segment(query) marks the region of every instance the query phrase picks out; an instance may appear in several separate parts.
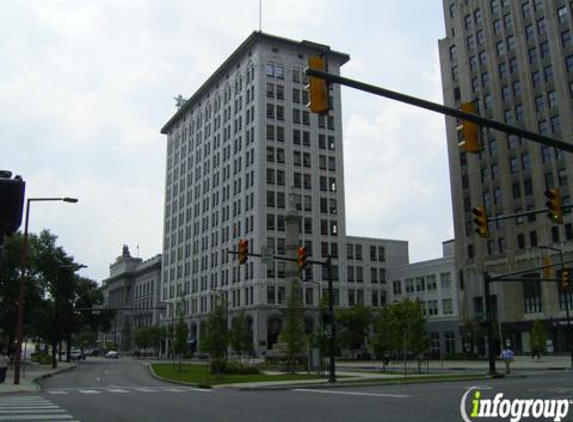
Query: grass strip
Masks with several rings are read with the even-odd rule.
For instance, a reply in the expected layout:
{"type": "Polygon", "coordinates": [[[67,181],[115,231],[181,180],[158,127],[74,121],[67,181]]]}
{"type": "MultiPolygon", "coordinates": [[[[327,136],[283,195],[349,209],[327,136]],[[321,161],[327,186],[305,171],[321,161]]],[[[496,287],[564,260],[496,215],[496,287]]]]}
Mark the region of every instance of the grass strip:
{"type": "Polygon", "coordinates": [[[160,377],[177,381],[181,381],[189,383],[209,386],[227,384],[264,382],[287,381],[316,380],[321,379],[320,377],[303,374],[280,374],[276,375],[262,374],[224,374],[220,377],[211,374],[209,366],[190,364],[183,364],[180,372],[178,365],[173,366],[170,362],[160,364],[152,364],[153,371],[160,377]]]}

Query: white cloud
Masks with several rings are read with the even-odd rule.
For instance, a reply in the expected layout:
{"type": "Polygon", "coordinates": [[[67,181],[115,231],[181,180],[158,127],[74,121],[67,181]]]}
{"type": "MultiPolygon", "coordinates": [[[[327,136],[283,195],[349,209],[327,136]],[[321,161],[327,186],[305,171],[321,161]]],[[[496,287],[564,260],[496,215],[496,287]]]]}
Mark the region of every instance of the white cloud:
{"type": "MultiPolygon", "coordinates": [[[[184,0],[108,0],[88,1],[66,0],[5,0],[0,20],[0,123],[3,133],[0,167],[24,175],[30,196],[76,195],[81,199],[79,204],[39,204],[33,210],[32,229],[49,227],[70,253],[91,267],[85,272],[99,279],[107,276],[107,267],[121,251],[121,245],[128,242],[133,253],[138,243],[143,258],[161,252],[165,141],[159,130],[174,111],[173,95],[190,96],[252,31],[258,29],[258,0],[213,0],[209,3],[184,0]]],[[[346,187],[349,233],[409,239],[414,258],[434,254],[445,233],[452,233],[442,117],[365,94],[345,89],[343,93],[346,187]]],[[[298,40],[309,39],[349,53],[352,59],[342,72],[352,77],[440,102],[441,92],[436,40],[443,30],[440,1],[397,2],[388,0],[347,2],[338,0],[263,0],[263,31],[298,40]]]]}

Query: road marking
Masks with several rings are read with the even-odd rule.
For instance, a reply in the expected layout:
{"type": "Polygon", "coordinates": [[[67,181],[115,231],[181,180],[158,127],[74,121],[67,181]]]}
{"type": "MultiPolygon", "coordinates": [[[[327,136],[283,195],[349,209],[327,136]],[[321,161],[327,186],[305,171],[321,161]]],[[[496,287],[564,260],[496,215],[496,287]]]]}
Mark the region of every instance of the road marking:
{"type": "Polygon", "coordinates": [[[47,393],[54,395],[65,395],[70,394],[66,391],[54,390],[55,391],[48,390],[47,393]]]}
{"type": "Polygon", "coordinates": [[[0,421],[11,422],[21,421],[48,422],[78,422],[63,409],[44,398],[39,396],[30,396],[18,397],[14,397],[0,398],[0,421]]]}
{"type": "MultiPolygon", "coordinates": [[[[61,414],[57,415],[33,415],[34,421],[47,420],[53,421],[60,420],[69,420],[74,418],[70,415],[66,414],[61,414]]],[[[27,420],[31,420],[30,415],[13,415],[11,416],[0,416],[0,421],[8,421],[27,420]]]]}
{"type": "Polygon", "coordinates": [[[87,390],[81,389],[83,390],[78,390],[80,393],[85,394],[100,394],[101,392],[96,390],[90,389],[85,389],[87,390]]]}
{"type": "Polygon", "coordinates": [[[346,391],[334,390],[327,390],[305,389],[294,389],[293,391],[307,392],[321,394],[345,395],[358,396],[382,397],[391,398],[410,398],[413,396],[409,395],[388,394],[380,393],[367,393],[346,391]]]}
{"type": "Polygon", "coordinates": [[[106,391],[114,393],[129,393],[130,391],[128,390],[116,388],[117,389],[107,389],[106,391]]]}

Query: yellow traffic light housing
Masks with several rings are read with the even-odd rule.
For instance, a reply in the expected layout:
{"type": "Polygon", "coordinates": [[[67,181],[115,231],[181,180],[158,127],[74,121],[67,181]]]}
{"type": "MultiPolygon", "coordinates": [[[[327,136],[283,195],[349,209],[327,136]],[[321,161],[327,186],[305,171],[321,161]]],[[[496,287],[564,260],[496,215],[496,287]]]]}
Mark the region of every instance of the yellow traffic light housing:
{"type": "Polygon", "coordinates": [[[561,277],[561,287],[563,291],[567,291],[568,290],[570,286],[571,274],[571,269],[567,268],[566,268],[562,270],[561,277]]]}
{"type": "Polygon", "coordinates": [[[547,280],[551,279],[552,272],[551,267],[552,261],[550,256],[546,255],[545,254],[542,258],[543,270],[543,278],[547,280]]]}
{"type": "Polygon", "coordinates": [[[301,246],[300,246],[297,251],[297,260],[298,268],[301,272],[306,268],[307,262],[307,255],[306,248],[301,246]]]}
{"type": "MultiPolygon", "coordinates": [[[[326,113],[330,109],[329,100],[329,95],[327,82],[323,79],[313,76],[309,76],[309,83],[306,88],[309,92],[309,102],[307,106],[312,112],[319,113],[326,113]]],[[[326,72],[326,58],[323,56],[309,56],[308,65],[310,69],[326,72]]]]}
{"type": "Polygon", "coordinates": [[[479,206],[472,209],[472,212],[475,216],[474,220],[473,220],[477,227],[475,231],[479,235],[484,238],[488,238],[489,234],[488,219],[485,207],[483,206],[479,206]]]}
{"type": "Polygon", "coordinates": [[[241,265],[246,263],[248,259],[249,249],[249,244],[247,240],[241,239],[239,240],[238,249],[238,254],[239,264],[242,264],[241,265]]]}
{"type": "MultiPolygon", "coordinates": [[[[461,134],[462,141],[459,144],[459,146],[468,152],[473,153],[477,153],[480,151],[479,134],[479,128],[477,124],[466,120],[462,120],[460,125],[456,128],[461,134]]],[[[468,113],[476,114],[476,108],[474,102],[466,102],[461,104],[461,111],[468,113]]]]}
{"type": "Polygon", "coordinates": [[[548,199],[546,205],[549,211],[548,215],[554,223],[559,224],[563,224],[563,211],[560,190],[557,186],[549,189],[545,191],[545,195],[548,199]]]}

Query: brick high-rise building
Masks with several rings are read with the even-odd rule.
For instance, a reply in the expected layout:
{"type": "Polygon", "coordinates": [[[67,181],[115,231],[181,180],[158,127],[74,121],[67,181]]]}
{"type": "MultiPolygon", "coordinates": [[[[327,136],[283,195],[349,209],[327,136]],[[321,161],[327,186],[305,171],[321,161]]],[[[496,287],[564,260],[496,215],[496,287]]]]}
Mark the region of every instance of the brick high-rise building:
{"type": "MultiPolygon", "coordinates": [[[[446,35],[439,43],[444,99],[447,106],[459,107],[461,102],[475,101],[481,115],[568,141],[573,139],[573,34],[572,2],[562,0],[549,1],[537,0],[443,0],[446,35]]],[[[462,325],[469,327],[469,322],[483,319],[483,288],[480,278],[483,271],[500,274],[540,267],[542,254],[552,253],[554,263],[559,263],[559,252],[539,249],[542,245],[564,251],[565,261],[573,259],[573,231],[571,214],[565,214],[564,225],[555,225],[544,213],[490,224],[490,239],[483,239],[474,233],[472,208],[484,204],[490,216],[506,215],[545,207],[544,190],[559,186],[564,204],[570,204],[573,155],[496,131],[482,130],[481,137],[483,148],[479,154],[469,154],[459,150],[455,119],[447,119],[447,130],[455,235],[456,268],[459,273],[460,317],[462,325]]],[[[530,281],[492,285],[497,326],[496,331],[518,351],[529,351],[532,322],[538,318],[543,321],[556,351],[568,351],[566,324],[566,295],[555,282],[530,281]]],[[[541,278],[541,271],[530,271],[530,278],[541,278]]],[[[569,307],[573,302],[569,293],[569,307]]]]}

